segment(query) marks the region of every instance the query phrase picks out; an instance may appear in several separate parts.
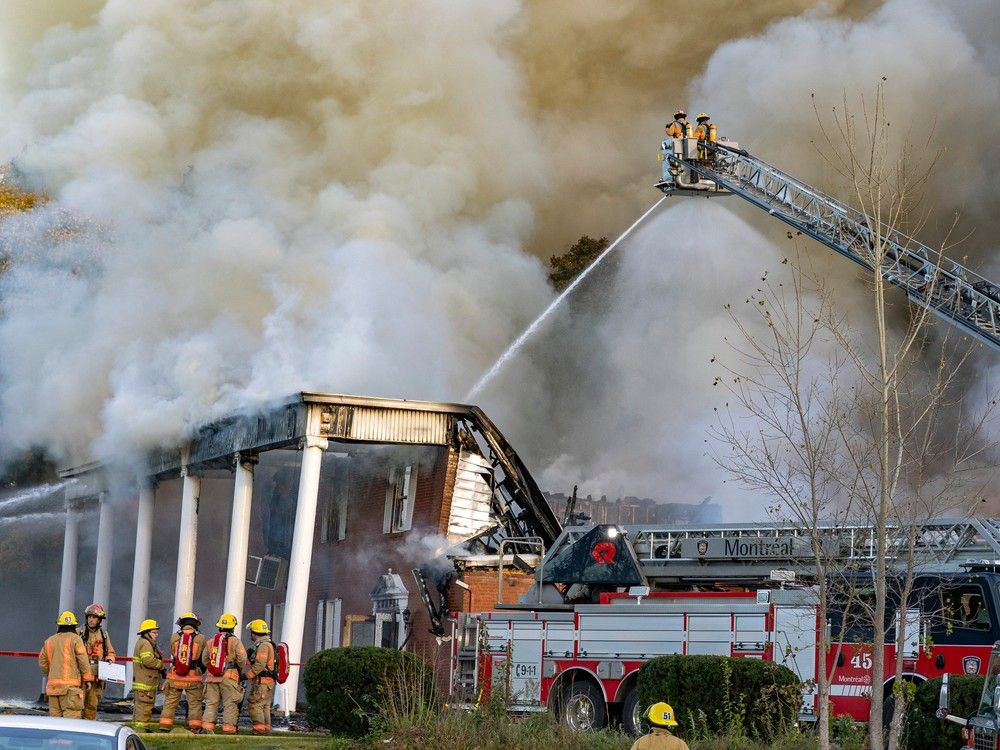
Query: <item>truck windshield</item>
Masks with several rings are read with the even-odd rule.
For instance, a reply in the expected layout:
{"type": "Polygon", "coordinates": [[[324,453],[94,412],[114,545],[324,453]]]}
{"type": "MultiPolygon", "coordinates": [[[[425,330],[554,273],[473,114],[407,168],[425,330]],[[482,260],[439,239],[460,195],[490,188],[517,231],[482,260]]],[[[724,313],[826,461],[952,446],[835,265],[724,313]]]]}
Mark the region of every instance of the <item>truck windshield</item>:
{"type": "Polygon", "coordinates": [[[993,715],[994,693],[1000,683],[1000,652],[1000,648],[994,648],[991,654],[989,666],[985,679],[981,703],[979,710],[979,714],[993,715]]]}

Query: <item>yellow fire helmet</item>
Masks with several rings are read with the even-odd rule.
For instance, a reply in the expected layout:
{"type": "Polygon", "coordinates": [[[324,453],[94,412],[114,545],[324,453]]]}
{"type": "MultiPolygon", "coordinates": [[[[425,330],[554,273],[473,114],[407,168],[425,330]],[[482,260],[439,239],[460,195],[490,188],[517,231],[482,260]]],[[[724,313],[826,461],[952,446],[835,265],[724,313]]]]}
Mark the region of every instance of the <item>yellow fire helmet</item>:
{"type": "Polygon", "coordinates": [[[679,109],[674,113],[674,117],[677,118],[685,117],[686,119],[687,114],[683,109],[679,109]]]}
{"type": "Polygon", "coordinates": [[[259,635],[269,635],[270,633],[269,627],[265,621],[261,619],[257,619],[252,621],[247,625],[247,629],[252,633],[259,635]]]}
{"type": "Polygon", "coordinates": [[[710,116],[706,113],[702,112],[697,115],[697,121],[708,120],[710,119],[710,116]]]}
{"type": "Polygon", "coordinates": [[[138,634],[142,634],[154,630],[159,630],[159,627],[156,621],[152,619],[144,619],[140,624],[138,630],[138,634]]]}
{"type": "Polygon", "coordinates": [[[647,717],[651,724],[658,726],[676,726],[679,724],[674,717],[674,712],[671,706],[664,702],[658,702],[651,706],[647,713],[647,717]]]}
{"type": "Polygon", "coordinates": [[[232,630],[236,628],[238,623],[236,618],[234,615],[227,613],[223,613],[216,624],[219,629],[226,630],[232,630]]]}
{"type": "Polygon", "coordinates": [[[178,617],[177,624],[181,625],[183,621],[188,620],[193,620],[197,626],[201,624],[200,618],[193,612],[185,612],[178,617]]]}
{"type": "Polygon", "coordinates": [[[72,611],[65,611],[57,618],[57,625],[62,626],[77,626],[78,624],[76,617],[72,611]]]}

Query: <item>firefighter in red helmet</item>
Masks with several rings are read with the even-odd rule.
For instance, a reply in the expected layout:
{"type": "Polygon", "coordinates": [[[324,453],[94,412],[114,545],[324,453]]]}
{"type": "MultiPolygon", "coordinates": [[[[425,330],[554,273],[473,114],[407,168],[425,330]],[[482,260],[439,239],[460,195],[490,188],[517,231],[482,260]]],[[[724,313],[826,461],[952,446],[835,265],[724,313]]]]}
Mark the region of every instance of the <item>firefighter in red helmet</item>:
{"type": "MultiPolygon", "coordinates": [[[[97,603],[92,603],[85,610],[85,624],[80,628],[79,633],[86,647],[91,665],[91,670],[96,678],[99,673],[99,662],[106,662],[113,663],[117,657],[107,632],[103,627],[103,623],[107,615],[103,606],[97,603]]],[[[88,684],[84,698],[84,704],[82,718],[91,720],[96,719],[97,710],[106,686],[104,681],[96,679],[88,684]]]]}

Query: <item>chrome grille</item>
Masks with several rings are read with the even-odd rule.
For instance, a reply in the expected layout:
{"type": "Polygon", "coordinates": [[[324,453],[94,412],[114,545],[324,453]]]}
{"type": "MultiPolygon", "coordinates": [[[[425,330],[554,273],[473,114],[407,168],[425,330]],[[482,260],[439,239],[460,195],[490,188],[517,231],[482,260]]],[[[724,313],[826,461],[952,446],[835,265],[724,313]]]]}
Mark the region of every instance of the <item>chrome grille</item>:
{"type": "Polygon", "coordinates": [[[996,733],[988,728],[976,727],[974,731],[974,750],[997,750],[996,733]]]}

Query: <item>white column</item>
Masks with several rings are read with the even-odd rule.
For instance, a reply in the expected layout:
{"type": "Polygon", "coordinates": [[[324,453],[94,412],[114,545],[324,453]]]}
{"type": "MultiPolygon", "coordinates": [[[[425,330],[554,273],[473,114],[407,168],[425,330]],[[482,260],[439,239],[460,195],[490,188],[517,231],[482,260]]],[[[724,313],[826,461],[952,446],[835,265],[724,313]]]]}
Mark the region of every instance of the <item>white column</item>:
{"type": "Polygon", "coordinates": [[[228,558],[227,577],[224,598],[224,612],[233,614],[240,625],[243,625],[243,614],[251,509],[255,458],[241,456],[237,454],[228,558]]]}
{"type": "Polygon", "coordinates": [[[108,494],[105,490],[99,494],[99,523],[94,582],[93,601],[102,605],[107,611],[110,607],[110,589],[113,548],[113,508],[108,498],[108,494]]]}
{"type": "Polygon", "coordinates": [[[200,501],[200,477],[194,474],[188,465],[186,456],[181,470],[182,484],[182,495],[175,589],[174,620],[178,619],[180,615],[193,609],[197,546],[199,501],[200,501]]]}
{"type": "MultiPolygon", "coordinates": [[[[139,490],[135,549],[128,640],[127,645],[121,649],[124,653],[131,653],[134,640],[140,623],[149,617],[148,606],[149,583],[155,490],[155,484],[144,481],[139,490]]],[[[132,673],[131,664],[127,664],[125,694],[131,690],[132,673]]]]}
{"type": "MultiPolygon", "coordinates": [[[[307,436],[303,451],[292,543],[290,555],[284,617],[281,632],[282,638],[288,645],[290,662],[297,663],[301,660],[307,600],[322,455],[328,444],[326,439],[307,436]]],[[[286,714],[295,709],[301,667],[292,666],[279,704],[286,714]]]]}
{"type": "Polygon", "coordinates": [[[59,601],[59,611],[74,610],[76,589],[76,572],[78,552],[78,530],[79,520],[77,511],[71,504],[67,503],[64,537],[64,542],[59,601]]]}

